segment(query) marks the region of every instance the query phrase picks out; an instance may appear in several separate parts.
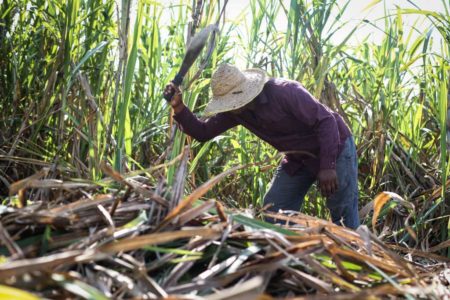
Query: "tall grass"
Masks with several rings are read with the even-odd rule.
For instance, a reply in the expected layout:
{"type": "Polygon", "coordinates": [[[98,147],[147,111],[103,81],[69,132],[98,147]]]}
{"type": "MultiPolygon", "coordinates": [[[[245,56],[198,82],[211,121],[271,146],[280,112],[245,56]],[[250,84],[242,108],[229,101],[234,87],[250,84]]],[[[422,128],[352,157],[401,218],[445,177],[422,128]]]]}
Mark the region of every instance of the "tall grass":
{"type": "MultiPolygon", "coordinates": [[[[209,83],[212,72],[219,63],[244,61],[247,67],[262,67],[272,75],[299,80],[321,101],[342,114],[354,133],[359,152],[361,207],[382,190],[394,191],[423,208],[417,212],[415,230],[423,235],[437,224],[441,230],[441,240],[446,238],[448,220],[427,221],[448,214],[448,188],[449,160],[445,145],[445,127],[448,96],[450,42],[448,5],[443,1],[446,11],[441,13],[407,9],[385,12],[384,37],[379,44],[365,39],[358,45],[349,46],[348,41],[356,31],[352,31],[338,41],[334,38],[345,23],[343,16],[350,2],[293,0],[289,3],[267,0],[251,0],[247,10],[248,16],[235,23],[223,19],[221,12],[226,4],[221,1],[182,1],[173,5],[163,1],[108,1],[4,0],[0,7],[0,166],[1,193],[6,195],[8,184],[33,173],[44,164],[52,167],[51,176],[87,177],[95,181],[102,176],[99,166],[101,161],[108,160],[121,172],[152,165],[156,161],[174,159],[189,143],[190,155],[187,190],[198,185],[232,165],[259,162],[264,164],[239,171],[238,175],[220,184],[209,195],[233,205],[259,207],[275,166],[279,161],[275,150],[240,127],[204,144],[193,141],[179,131],[175,133],[167,104],[160,95],[164,87],[174,76],[181,62],[187,43],[195,32],[209,24],[219,22],[221,32],[211,56],[202,73],[183,93],[186,105],[196,113],[200,113],[209,99],[209,83]],[[419,29],[404,26],[404,14],[431,19],[431,27],[419,35],[413,33],[419,29]],[[444,39],[438,48],[432,37],[432,30],[441,32],[444,39]],[[276,17],[281,14],[287,21],[287,28],[277,28],[276,17]],[[444,186],[437,197],[429,197],[440,186],[444,186]]],[[[318,194],[313,189],[304,205],[307,212],[328,217],[318,194]]],[[[184,82],[189,83],[200,66],[199,60],[184,82]]],[[[168,169],[167,183],[172,183],[177,166],[168,169]]],[[[375,21],[368,19],[363,22],[377,31],[375,21]]],[[[413,244],[413,238],[404,233],[404,240],[413,244]]],[[[404,231],[399,224],[398,232],[404,231]]]]}

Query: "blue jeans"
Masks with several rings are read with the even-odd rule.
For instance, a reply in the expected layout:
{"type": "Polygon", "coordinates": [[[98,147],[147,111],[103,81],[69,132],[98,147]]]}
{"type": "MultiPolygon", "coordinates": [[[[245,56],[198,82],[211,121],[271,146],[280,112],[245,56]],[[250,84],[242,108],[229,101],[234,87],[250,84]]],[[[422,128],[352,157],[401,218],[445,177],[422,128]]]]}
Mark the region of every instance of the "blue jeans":
{"type": "MultiPolygon", "coordinates": [[[[333,223],[355,229],[359,226],[358,203],[357,157],[356,150],[353,137],[349,137],[345,142],[344,147],[337,159],[336,164],[336,171],[338,179],[338,189],[332,196],[328,198],[326,204],[329,209],[333,223]]],[[[268,209],[272,211],[285,210],[291,210],[298,211],[301,207],[303,203],[305,195],[311,186],[316,180],[315,176],[307,170],[301,170],[293,176],[287,174],[280,165],[277,169],[269,189],[264,198],[264,205],[271,204],[273,205],[268,209]]]]}

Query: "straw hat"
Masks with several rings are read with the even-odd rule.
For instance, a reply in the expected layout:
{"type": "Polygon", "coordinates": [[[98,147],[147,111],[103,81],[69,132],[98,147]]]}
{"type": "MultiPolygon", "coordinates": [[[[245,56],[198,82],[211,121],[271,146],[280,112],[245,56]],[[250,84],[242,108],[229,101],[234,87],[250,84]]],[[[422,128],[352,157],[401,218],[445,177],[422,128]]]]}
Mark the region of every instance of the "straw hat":
{"type": "Polygon", "coordinates": [[[212,92],[213,96],[211,100],[207,105],[204,112],[204,116],[210,116],[219,113],[237,109],[242,107],[251,102],[262,91],[264,84],[268,81],[268,77],[264,71],[260,69],[250,69],[241,71],[234,66],[227,64],[221,64],[212,76],[211,83],[212,92]]]}

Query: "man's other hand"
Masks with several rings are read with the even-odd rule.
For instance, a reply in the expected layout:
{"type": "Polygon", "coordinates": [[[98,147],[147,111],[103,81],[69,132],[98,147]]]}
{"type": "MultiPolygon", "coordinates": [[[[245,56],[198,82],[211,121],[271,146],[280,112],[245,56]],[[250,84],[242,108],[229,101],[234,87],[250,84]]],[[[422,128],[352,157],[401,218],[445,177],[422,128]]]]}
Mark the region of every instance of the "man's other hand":
{"type": "Polygon", "coordinates": [[[335,193],[338,187],[338,183],[336,171],[335,169],[327,169],[325,170],[320,170],[318,174],[318,178],[320,191],[323,196],[325,197],[329,197],[335,193]]]}

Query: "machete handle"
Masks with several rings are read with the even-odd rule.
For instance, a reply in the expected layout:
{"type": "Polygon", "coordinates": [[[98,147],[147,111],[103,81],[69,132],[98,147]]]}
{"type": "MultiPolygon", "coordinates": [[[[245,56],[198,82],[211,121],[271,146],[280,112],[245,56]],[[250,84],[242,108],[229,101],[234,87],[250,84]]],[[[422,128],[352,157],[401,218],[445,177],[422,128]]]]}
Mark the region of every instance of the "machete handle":
{"type": "MultiPolygon", "coordinates": [[[[176,86],[180,86],[183,80],[183,76],[178,73],[177,73],[175,77],[171,82],[176,86]]],[[[171,100],[175,93],[175,91],[174,89],[171,93],[163,95],[166,100],[169,101],[171,100]]]]}

